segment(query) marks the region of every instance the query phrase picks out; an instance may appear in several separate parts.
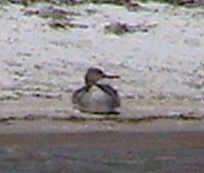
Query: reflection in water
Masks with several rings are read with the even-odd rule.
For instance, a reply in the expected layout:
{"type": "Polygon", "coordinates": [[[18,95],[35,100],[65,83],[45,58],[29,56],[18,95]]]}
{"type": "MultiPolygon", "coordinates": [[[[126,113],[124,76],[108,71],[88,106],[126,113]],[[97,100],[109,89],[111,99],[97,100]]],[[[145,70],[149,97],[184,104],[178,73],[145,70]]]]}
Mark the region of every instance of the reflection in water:
{"type": "MultiPolygon", "coordinates": [[[[53,172],[61,173],[66,172],[78,173],[82,172],[88,173],[92,172],[121,173],[127,172],[132,173],[132,172],[145,173],[166,173],[170,172],[187,173],[204,173],[204,149],[203,145],[192,145],[193,141],[188,140],[182,138],[177,139],[165,137],[162,134],[161,137],[156,136],[147,140],[148,136],[143,136],[141,140],[139,135],[130,135],[125,137],[125,142],[121,135],[114,139],[114,135],[110,135],[111,137],[104,136],[104,142],[99,143],[96,141],[93,145],[94,138],[98,138],[96,134],[90,141],[86,139],[82,138],[81,141],[77,139],[73,143],[73,139],[67,142],[57,143],[50,143],[54,139],[47,137],[47,144],[41,144],[40,141],[36,141],[34,145],[24,145],[20,144],[0,146],[0,167],[2,172],[16,173],[53,172]],[[189,146],[189,141],[192,142],[189,146]]],[[[100,139],[103,135],[99,136],[100,139]]]]}

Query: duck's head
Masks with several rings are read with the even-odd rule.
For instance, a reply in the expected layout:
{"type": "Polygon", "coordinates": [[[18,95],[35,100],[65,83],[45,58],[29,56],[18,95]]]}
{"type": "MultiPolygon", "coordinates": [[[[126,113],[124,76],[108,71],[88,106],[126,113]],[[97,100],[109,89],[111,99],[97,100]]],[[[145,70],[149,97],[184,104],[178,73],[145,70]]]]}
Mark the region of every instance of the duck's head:
{"type": "Polygon", "coordinates": [[[114,78],[118,78],[121,76],[115,75],[109,75],[104,73],[101,69],[92,67],[88,69],[86,74],[85,77],[85,82],[88,87],[90,87],[95,84],[96,84],[98,80],[105,78],[113,79],[114,78]]]}

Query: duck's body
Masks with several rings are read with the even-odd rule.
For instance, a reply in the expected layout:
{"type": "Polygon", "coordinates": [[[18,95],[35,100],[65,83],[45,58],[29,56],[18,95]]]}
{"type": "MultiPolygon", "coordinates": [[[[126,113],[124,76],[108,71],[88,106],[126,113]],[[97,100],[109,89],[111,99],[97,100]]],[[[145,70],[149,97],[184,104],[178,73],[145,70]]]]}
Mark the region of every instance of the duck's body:
{"type": "Polygon", "coordinates": [[[98,73],[97,72],[95,68],[94,67],[94,71],[92,67],[92,70],[89,69],[87,73],[85,78],[86,84],[85,86],[75,91],[72,97],[72,101],[76,108],[80,110],[80,111],[92,113],[112,113],[116,111],[115,109],[120,106],[120,99],[118,95],[118,93],[114,88],[109,85],[105,84],[99,84],[97,83],[98,79],[103,78],[98,75],[98,74],[102,74],[103,77],[112,78],[118,78],[118,76],[111,76],[105,75],[102,72],[98,73]],[[94,76],[94,80],[91,82],[90,78],[86,76],[91,74],[89,73],[92,73],[92,80],[94,76]]]}

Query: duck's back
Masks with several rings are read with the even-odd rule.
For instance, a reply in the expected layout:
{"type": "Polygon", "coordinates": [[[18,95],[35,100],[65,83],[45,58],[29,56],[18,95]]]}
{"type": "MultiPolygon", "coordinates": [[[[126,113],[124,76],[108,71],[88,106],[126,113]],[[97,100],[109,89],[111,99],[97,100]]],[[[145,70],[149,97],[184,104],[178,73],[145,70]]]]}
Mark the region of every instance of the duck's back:
{"type": "Polygon", "coordinates": [[[116,90],[111,86],[107,84],[97,84],[98,87],[102,90],[108,95],[111,97],[111,101],[113,105],[114,108],[115,106],[115,108],[120,106],[120,100],[117,90],[116,90]]]}
{"type": "Polygon", "coordinates": [[[72,98],[72,103],[76,105],[82,104],[81,103],[82,99],[85,93],[86,94],[88,92],[88,88],[85,86],[81,88],[80,88],[73,93],[72,98]]]}

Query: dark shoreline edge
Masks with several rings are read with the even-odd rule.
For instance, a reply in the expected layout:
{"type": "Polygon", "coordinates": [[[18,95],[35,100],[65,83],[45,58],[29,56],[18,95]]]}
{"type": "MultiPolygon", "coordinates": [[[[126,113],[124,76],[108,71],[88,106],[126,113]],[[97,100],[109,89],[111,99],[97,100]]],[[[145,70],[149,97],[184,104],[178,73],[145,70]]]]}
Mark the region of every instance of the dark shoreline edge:
{"type": "Polygon", "coordinates": [[[28,134],[24,133],[10,134],[0,134],[0,146],[11,145],[26,146],[47,145],[51,146],[64,145],[78,145],[83,146],[81,145],[88,146],[95,145],[102,146],[108,144],[119,145],[123,146],[126,143],[141,145],[145,143],[147,145],[155,146],[159,143],[162,145],[175,145],[175,144],[180,146],[185,145],[195,147],[204,147],[204,131],[200,131],[188,132],[184,131],[176,132],[141,132],[107,131],[94,131],[92,132],[76,132],[54,133],[38,133],[28,134]]]}

